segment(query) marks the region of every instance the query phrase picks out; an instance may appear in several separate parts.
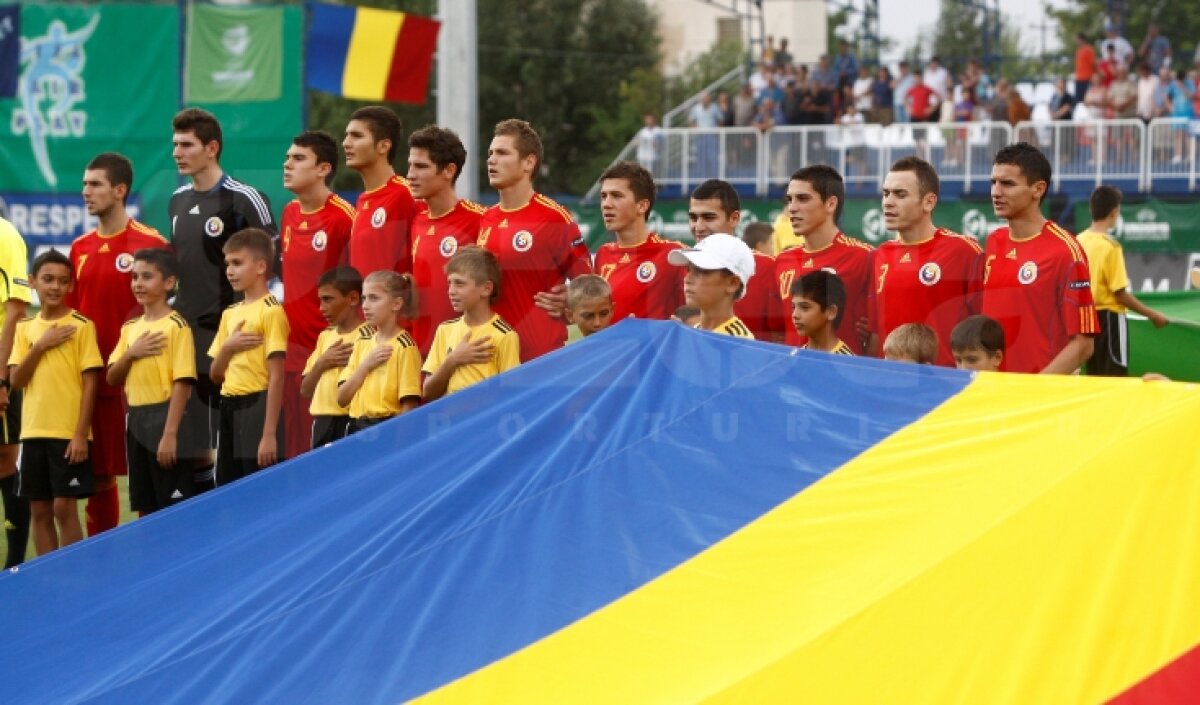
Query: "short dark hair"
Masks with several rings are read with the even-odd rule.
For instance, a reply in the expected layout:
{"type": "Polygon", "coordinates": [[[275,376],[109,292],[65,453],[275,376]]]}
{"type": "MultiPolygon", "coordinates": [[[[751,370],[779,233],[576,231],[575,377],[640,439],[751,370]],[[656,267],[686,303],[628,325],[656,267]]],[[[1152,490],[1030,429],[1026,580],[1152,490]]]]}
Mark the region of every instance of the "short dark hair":
{"type": "Polygon", "coordinates": [[[722,209],[727,217],[740,212],[740,197],[732,185],[725,181],[717,179],[708,179],[695,188],[690,195],[690,199],[701,200],[708,200],[715,199],[719,201],[722,209]]]}
{"type": "Polygon", "coordinates": [[[103,170],[109,183],[114,187],[120,184],[127,186],[126,196],[121,200],[126,203],[131,190],[134,178],[133,166],[130,160],[125,156],[115,152],[104,152],[93,158],[86,166],[86,170],[103,170]]]}
{"type": "Polygon", "coordinates": [[[34,259],[31,268],[30,276],[35,279],[41,268],[49,264],[58,264],[66,267],[73,280],[74,278],[74,271],[69,257],[56,249],[52,248],[43,252],[34,259]]]}
{"type": "Polygon", "coordinates": [[[972,349],[981,349],[990,354],[1006,351],[1005,333],[1001,325],[992,318],[982,315],[972,315],[963,320],[953,328],[950,337],[950,350],[959,352],[972,349]]]}
{"type": "Polygon", "coordinates": [[[648,170],[636,162],[628,161],[620,161],[607,168],[600,176],[600,182],[609,179],[626,179],[636,201],[649,200],[649,207],[644,218],[648,220],[655,201],[655,185],[653,177],[648,170]]]}
{"type": "Polygon", "coordinates": [[[325,178],[326,185],[331,184],[336,173],[338,158],[338,147],[337,143],[331,134],[322,130],[306,130],[295,137],[292,142],[296,146],[312,150],[318,165],[324,163],[330,164],[331,169],[325,178]]]}
{"type": "Polygon", "coordinates": [[[790,176],[790,181],[802,181],[810,184],[823,203],[832,197],[837,197],[837,207],[834,214],[835,221],[839,221],[845,204],[845,185],[843,177],[834,167],[823,164],[818,164],[801,168],[790,176]]]}
{"type": "Polygon", "coordinates": [[[463,170],[467,156],[466,150],[459,136],[452,130],[434,125],[428,125],[411,133],[407,142],[410,148],[424,149],[439,171],[443,171],[446,167],[453,164],[457,167],[452,181],[456,182],[463,170]]]}
{"type": "Polygon", "coordinates": [[[134,262],[144,262],[155,268],[164,278],[173,277],[178,277],[179,264],[176,256],[169,248],[143,248],[136,251],[133,255],[134,262]]]}
{"type": "Polygon", "coordinates": [[[356,268],[348,266],[341,266],[327,271],[321,275],[318,281],[318,288],[327,286],[331,286],[337,290],[343,295],[347,295],[352,292],[356,292],[361,295],[363,284],[363,277],[356,268]]]}
{"type": "Polygon", "coordinates": [[[274,259],[274,245],[271,235],[265,230],[254,227],[249,227],[236,232],[227,240],[222,249],[224,253],[230,253],[238,251],[247,251],[258,259],[267,262],[270,267],[274,259]]]}
{"type": "Polygon", "coordinates": [[[1102,185],[1095,188],[1089,199],[1089,209],[1093,221],[1101,220],[1109,216],[1112,212],[1120,207],[1122,200],[1122,193],[1118,188],[1108,185],[1102,185]]]}
{"type": "Polygon", "coordinates": [[[354,111],[350,117],[350,121],[360,121],[365,123],[373,141],[377,143],[385,139],[391,141],[387,156],[388,162],[393,162],[402,136],[402,124],[395,112],[385,106],[365,106],[354,111]]]}
{"type": "Polygon", "coordinates": [[[514,138],[514,143],[520,158],[524,158],[533,154],[536,158],[534,168],[535,176],[544,159],[544,147],[540,136],[530,123],[524,120],[513,118],[498,122],[494,129],[493,136],[508,136],[514,138]]]}
{"type": "Polygon", "coordinates": [[[468,246],[459,250],[445,265],[444,270],[447,275],[454,273],[463,274],[469,277],[479,284],[491,281],[494,286],[489,300],[494,303],[497,299],[500,291],[502,274],[495,255],[489,250],[476,246],[468,246]]]}
{"type": "Polygon", "coordinates": [[[846,304],[846,293],[844,283],[837,274],[824,270],[816,270],[802,276],[791,285],[790,296],[798,296],[811,300],[824,310],[831,306],[837,306],[838,313],[833,322],[835,329],[839,326],[844,315],[846,304]]]}
{"type": "Polygon", "coordinates": [[[890,171],[895,172],[911,172],[916,175],[918,182],[921,196],[931,193],[938,195],[940,191],[940,180],[934,167],[927,161],[915,156],[906,156],[891,164],[890,171]]]}
{"type": "Polygon", "coordinates": [[[993,160],[993,165],[1010,165],[1018,167],[1022,175],[1031,186],[1038,181],[1046,182],[1048,188],[1052,178],[1052,167],[1046,156],[1035,146],[1027,142],[1022,141],[1005,146],[998,151],[993,160]]]}
{"type": "Polygon", "coordinates": [[[219,162],[223,146],[222,129],[218,120],[211,112],[198,108],[187,108],[177,113],[172,121],[173,132],[180,133],[192,132],[203,146],[215,142],[219,143],[216,157],[219,162]]]}
{"type": "Polygon", "coordinates": [[[747,225],[744,229],[742,235],[742,240],[753,250],[761,243],[773,240],[774,231],[771,224],[763,222],[755,222],[747,225]]]}

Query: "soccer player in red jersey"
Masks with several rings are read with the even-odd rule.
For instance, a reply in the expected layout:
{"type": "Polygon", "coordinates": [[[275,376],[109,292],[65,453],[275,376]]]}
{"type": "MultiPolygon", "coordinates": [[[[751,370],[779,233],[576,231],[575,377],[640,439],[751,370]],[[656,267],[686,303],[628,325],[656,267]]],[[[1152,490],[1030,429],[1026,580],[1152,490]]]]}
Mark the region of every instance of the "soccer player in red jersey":
{"type": "MultiPolygon", "coordinates": [[[[791,313],[791,284],[809,272],[823,269],[837,274],[843,282],[846,293],[846,308],[837,331],[838,336],[857,356],[864,353],[864,334],[860,332],[867,322],[872,250],[870,246],[841,232],[837,225],[845,200],[845,186],[841,176],[832,166],[815,165],[800,169],[791,176],[785,197],[786,209],[795,232],[805,238],[805,245],[782,252],[775,261],[780,315],[791,313]]],[[[785,340],[788,345],[799,346],[807,342],[792,326],[788,326],[785,340]]]]}
{"type": "Polygon", "coordinates": [[[412,230],[413,252],[413,274],[418,312],[409,329],[424,359],[428,354],[435,332],[441,323],[459,316],[450,303],[448,279],[444,267],[460,247],[476,244],[478,238],[480,217],[485,210],[481,205],[458,197],[454,186],[463,169],[467,156],[465,148],[457,134],[448,129],[430,125],[412,133],[409,138],[409,166],[407,178],[414,197],[419,199],[412,230]]]}
{"type": "Polygon", "coordinates": [[[887,230],[898,233],[898,238],[884,243],[875,251],[869,299],[869,325],[872,335],[871,354],[878,355],[880,345],[896,327],[909,323],[921,323],[932,329],[937,336],[938,348],[935,364],[953,368],[954,360],[949,344],[951,331],[961,320],[979,312],[979,292],[982,282],[982,249],[975,240],[935,226],[931,216],[937,204],[940,185],[936,171],[928,162],[916,157],[905,157],[894,163],[885,178],[882,194],[882,209],[887,230]]]}
{"type": "MultiPolygon", "coordinates": [[[[67,296],[67,304],[92,320],[96,326],[97,342],[102,359],[107,359],[117,344],[123,323],[139,315],[140,308],[132,292],[133,253],[144,248],[168,247],[167,242],[156,230],[132,219],[125,208],[133,180],[133,166],[125,156],[110,152],[98,155],[87,165],[83,178],[83,197],[89,214],[99,219],[98,228],[74,240],[69,255],[75,274],[75,286],[67,296]]],[[[91,458],[97,489],[86,504],[86,525],[88,536],[116,527],[119,522],[120,510],[116,476],[127,473],[125,446],[125,409],[121,387],[114,387],[99,379],[92,422],[93,436],[91,458]]]]}
{"type": "Polygon", "coordinates": [[[563,314],[566,279],[591,272],[590,256],[578,227],[568,211],[556,202],[534,191],[532,178],[543,158],[542,142],[536,131],[525,121],[510,118],[497,124],[489,147],[487,165],[489,184],[499,192],[500,203],[486,210],[481,219],[478,244],[496,255],[502,274],[502,284],[495,309],[503,319],[514,326],[519,335],[522,363],[564,346],[567,335],[563,314]]]}
{"type": "MultiPolygon", "coordinates": [[[[782,341],[785,321],[790,321],[790,307],[786,318],[780,316],[779,310],[775,303],[775,259],[762,253],[754,252],[755,270],[747,285],[745,295],[734,302],[734,313],[751,331],[757,340],[782,341]],[[771,303],[768,312],[764,314],[764,299],[771,303]]],[[[697,243],[710,235],[718,233],[735,234],[741,218],[740,199],[733,186],[723,180],[711,179],[700,184],[690,195],[688,213],[690,230],[697,243]]]]}
{"type": "Polygon", "coordinates": [[[1091,290],[1088,265],[1084,251],[1072,235],[1042,215],[1040,205],[1052,177],[1051,164],[1035,146],[1022,142],[1003,147],[994,157],[990,192],[995,213],[1009,224],[993,232],[986,241],[982,312],[1002,325],[1007,346],[1002,369],[1012,372],[1071,374],[1090,358],[1099,328],[1091,290]]]}
{"type": "Polygon", "coordinates": [[[774,228],[770,223],[756,222],[745,225],[741,238],[751,248],[755,261],[755,271],[745,297],[735,303],[735,312],[759,340],[782,342],[784,333],[784,323],[778,316],[775,288],[775,259],[773,255],[774,228]]]}
{"type": "Polygon", "coordinates": [[[415,201],[405,179],[396,175],[392,165],[402,136],[400,120],[389,108],[368,105],[352,113],[343,142],[347,166],[359,173],[363,180],[364,192],[358,197],[350,244],[349,263],[365,277],[373,271],[395,271],[403,274],[412,272],[411,224],[415,213],[415,201]]]}
{"type": "Polygon", "coordinates": [[[627,317],[666,320],[684,302],[683,285],[686,269],[668,264],[668,253],[683,247],[682,243],[662,238],[647,229],[647,220],[654,204],[655,187],[652,175],[636,162],[623,161],[609,167],[600,177],[600,203],[606,229],[615,235],[615,241],[603,244],[597,251],[594,266],[596,272],[608,282],[612,291],[613,320],[617,322],[627,317]]]}
{"type": "Polygon", "coordinates": [[[283,184],[296,198],[284,206],[281,221],[281,274],[284,287],[283,306],[290,328],[284,367],[285,372],[282,404],[285,442],[284,457],[291,458],[309,450],[312,422],[307,401],[300,394],[304,367],[327,323],[321,312],[317,294],[318,282],[323,274],[348,262],[350,236],[355,214],[352,206],[329,189],[337,164],[337,143],[331,135],[323,131],[306,131],[295,137],[286,154],[283,171],[283,184]]]}

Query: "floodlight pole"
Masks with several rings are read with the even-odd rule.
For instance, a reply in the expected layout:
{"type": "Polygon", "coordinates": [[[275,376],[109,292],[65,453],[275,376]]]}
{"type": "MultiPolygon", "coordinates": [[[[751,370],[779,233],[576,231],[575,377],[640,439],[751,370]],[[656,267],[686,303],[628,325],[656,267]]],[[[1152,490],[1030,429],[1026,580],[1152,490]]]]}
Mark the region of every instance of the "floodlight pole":
{"type": "Polygon", "coordinates": [[[457,191],[460,197],[477,200],[479,196],[478,172],[480,163],[478,117],[477,24],[476,0],[439,0],[438,18],[442,23],[439,33],[437,55],[437,122],[440,126],[454,130],[460,137],[467,151],[467,161],[462,174],[457,181],[457,191]]]}

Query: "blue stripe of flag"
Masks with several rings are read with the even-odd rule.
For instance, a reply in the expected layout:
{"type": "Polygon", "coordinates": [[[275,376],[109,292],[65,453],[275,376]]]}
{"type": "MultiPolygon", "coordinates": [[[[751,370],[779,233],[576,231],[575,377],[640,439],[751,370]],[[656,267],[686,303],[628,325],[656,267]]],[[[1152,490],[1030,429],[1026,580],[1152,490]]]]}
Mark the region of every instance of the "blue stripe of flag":
{"type": "Polygon", "coordinates": [[[306,61],[306,87],[340,96],[343,91],[343,73],[356,18],[357,10],[351,6],[337,6],[311,2],[306,61]]]}

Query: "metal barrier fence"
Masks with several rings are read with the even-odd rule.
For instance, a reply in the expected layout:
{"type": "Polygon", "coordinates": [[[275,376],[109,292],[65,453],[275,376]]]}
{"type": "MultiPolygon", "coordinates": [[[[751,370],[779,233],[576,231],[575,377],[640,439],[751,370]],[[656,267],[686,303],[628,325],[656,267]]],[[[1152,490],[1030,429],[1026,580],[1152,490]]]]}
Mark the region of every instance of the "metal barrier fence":
{"type": "MultiPolygon", "coordinates": [[[[881,185],[890,164],[903,156],[917,155],[933,163],[943,183],[959,185],[964,191],[985,188],[990,179],[992,158],[1003,145],[1022,140],[1038,145],[1052,162],[1053,174],[1052,194],[1073,187],[1079,191],[1105,182],[1127,183],[1142,191],[1195,192],[1200,189],[1200,122],[1183,119],[1159,119],[1147,124],[1139,120],[1023,122],[1014,127],[1005,122],[940,123],[929,124],[782,126],[765,131],[747,127],[710,129],[663,128],[651,159],[643,155],[642,163],[651,171],[660,188],[684,193],[708,178],[720,178],[761,196],[786,186],[792,172],[804,165],[826,163],[840,170],[849,187],[868,188],[881,185]]],[[[624,148],[618,158],[638,161],[636,139],[624,148]]],[[[598,182],[583,199],[592,202],[598,195],[598,182]]]]}

